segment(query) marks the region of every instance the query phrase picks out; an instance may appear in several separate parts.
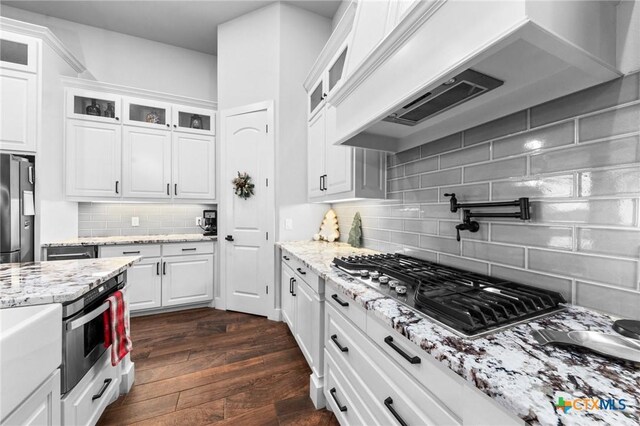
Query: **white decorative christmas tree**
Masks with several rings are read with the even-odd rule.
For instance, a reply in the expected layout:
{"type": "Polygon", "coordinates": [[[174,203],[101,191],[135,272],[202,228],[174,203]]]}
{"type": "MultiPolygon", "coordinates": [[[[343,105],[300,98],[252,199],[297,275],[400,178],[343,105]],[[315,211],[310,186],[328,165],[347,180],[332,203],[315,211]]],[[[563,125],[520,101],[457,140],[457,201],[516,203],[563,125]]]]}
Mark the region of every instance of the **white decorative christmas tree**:
{"type": "Polygon", "coordinates": [[[333,242],[338,240],[340,235],[337,217],[333,209],[330,209],[325,215],[321,225],[318,233],[313,236],[313,239],[317,241],[320,240],[324,241],[333,242]]]}

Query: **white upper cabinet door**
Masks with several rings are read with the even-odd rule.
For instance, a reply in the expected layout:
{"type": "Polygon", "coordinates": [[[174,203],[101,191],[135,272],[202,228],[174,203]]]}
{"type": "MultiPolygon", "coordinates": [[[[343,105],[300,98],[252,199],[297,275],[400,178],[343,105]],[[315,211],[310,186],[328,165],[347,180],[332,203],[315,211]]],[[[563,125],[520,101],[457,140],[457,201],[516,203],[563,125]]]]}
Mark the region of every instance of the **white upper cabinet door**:
{"type": "Polygon", "coordinates": [[[324,100],[327,95],[325,91],[325,85],[324,78],[321,78],[311,91],[308,96],[309,106],[309,117],[312,117],[314,112],[324,105],[324,100]]]}
{"type": "Polygon", "coordinates": [[[322,197],[324,195],[325,145],[325,111],[321,110],[313,117],[308,126],[308,198],[322,197]]]}
{"type": "Polygon", "coordinates": [[[168,131],[124,126],[123,133],[123,196],[131,198],[170,198],[172,190],[171,185],[171,136],[168,131]]]}
{"type": "Polygon", "coordinates": [[[66,126],[66,162],[65,166],[66,180],[66,196],[82,196],[108,198],[120,198],[122,193],[121,176],[121,143],[121,126],[110,124],[68,119],[66,126]]]}
{"type": "Polygon", "coordinates": [[[215,163],[216,154],[215,137],[174,132],[173,137],[173,186],[172,190],[173,198],[207,200],[215,200],[216,194],[215,163]]]}
{"type": "Polygon", "coordinates": [[[174,105],[172,109],[173,111],[172,126],[173,130],[184,132],[199,134],[215,135],[215,124],[216,116],[214,111],[205,109],[184,106],[174,105]]]}
{"type": "Polygon", "coordinates": [[[214,263],[214,255],[191,255],[189,256],[183,256],[167,257],[163,258],[162,273],[162,306],[166,307],[178,305],[209,301],[213,299],[214,263]]]}
{"type": "Polygon", "coordinates": [[[324,193],[327,195],[335,194],[352,190],[353,172],[353,148],[345,146],[336,146],[331,143],[332,138],[326,136],[325,143],[325,172],[326,176],[324,185],[325,189],[324,193]]]}
{"type": "Polygon", "coordinates": [[[0,149],[31,152],[35,152],[37,144],[37,117],[38,113],[37,102],[38,97],[37,88],[37,78],[35,74],[5,69],[0,69],[0,149]]]}
{"type": "Polygon", "coordinates": [[[162,300],[161,299],[161,258],[147,258],[132,266],[127,272],[127,294],[130,310],[135,311],[161,307],[162,300]]]}
{"type": "Polygon", "coordinates": [[[35,38],[0,30],[0,66],[3,68],[35,73],[38,71],[38,62],[40,41],[35,38]]]}
{"type": "Polygon", "coordinates": [[[66,116],[70,118],[97,121],[109,123],[117,123],[121,122],[122,107],[121,96],[107,93],[82,89],[68,88],[66,91],[66,116]]]}
{"type": "Polygon", "coordinates": [[[127,97],[123,97],[123,109],[122,113],[124,118],[124,123],[132,125],[150,128],[169,130],[171,129],[171,104],[145,99],[127,97]]]}

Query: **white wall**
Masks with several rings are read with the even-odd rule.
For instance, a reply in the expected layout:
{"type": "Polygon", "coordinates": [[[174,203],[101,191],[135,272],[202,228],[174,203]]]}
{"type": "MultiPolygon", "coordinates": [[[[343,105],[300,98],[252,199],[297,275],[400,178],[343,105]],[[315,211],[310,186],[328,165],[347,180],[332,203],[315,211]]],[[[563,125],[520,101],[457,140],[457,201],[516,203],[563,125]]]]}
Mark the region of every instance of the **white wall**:
{"type": "Polygon", "coordinates": [[[276,139],[276,201],[276,239],[308,239],[315,233],[328,206],[306,204],[307,100],[302,83],[331,32],[331,20],[287,4],[275,3],[221,25],[218,29],[218,85],[219,89],[218,108],[222,110],[272,99],[275,103],[276,139]],[[294,229],[284,231],[284,221],[287,217],[292,219],[294,229]]]}
{"type": "Polygon", "coordinates": [[[10,18],[48,27],[73,53],[87,68],[91,76],[100,81],[208,100],[217,100],[217,60],[215,56],[106,30],[2,5],[0,15],[10,18]]]}

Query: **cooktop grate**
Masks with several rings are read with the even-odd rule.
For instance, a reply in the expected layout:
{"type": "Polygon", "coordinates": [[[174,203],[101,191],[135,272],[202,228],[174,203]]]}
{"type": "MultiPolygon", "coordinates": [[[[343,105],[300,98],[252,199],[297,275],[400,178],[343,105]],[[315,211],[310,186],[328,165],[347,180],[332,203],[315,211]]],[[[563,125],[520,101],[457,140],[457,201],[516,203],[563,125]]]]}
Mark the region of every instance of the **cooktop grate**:
{"type": "Polygon", "coordinates": [[[361,281],[440,322],[464,336],[472,337],[563,309],[559,304],[567,302],[560,293],[454,268],[400,254],[383,254],[367,256],[354,256],[334,259],[334,265],[348,273],[359,277],[361,281]],[[393,289],[398,285],[406,287],[407,293],[400,294],[393,289]],[[386,276],[395,281],[390,284],[381,282],[379,275],[386,276]]]}

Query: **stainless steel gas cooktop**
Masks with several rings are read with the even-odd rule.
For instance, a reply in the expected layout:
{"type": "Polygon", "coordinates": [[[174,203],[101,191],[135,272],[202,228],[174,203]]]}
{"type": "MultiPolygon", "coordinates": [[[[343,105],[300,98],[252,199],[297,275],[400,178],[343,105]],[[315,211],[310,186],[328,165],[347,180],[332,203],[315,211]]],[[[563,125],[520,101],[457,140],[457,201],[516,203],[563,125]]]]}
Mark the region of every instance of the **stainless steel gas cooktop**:
{"type": "Polygon", "coordinates": [[[355,277],[361,282],[394,299],[437,322],[459,336],[472,338],[481,336],[564,309],[560,304],[566,302],[563,296],[559,293],[450,267],[400,254],[383,254],[379,255],[334,258],[334,266],[355,277]]]}

